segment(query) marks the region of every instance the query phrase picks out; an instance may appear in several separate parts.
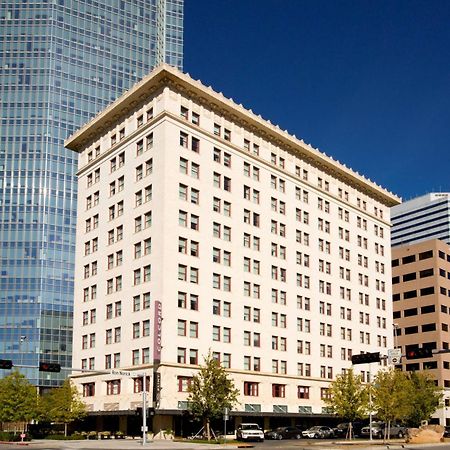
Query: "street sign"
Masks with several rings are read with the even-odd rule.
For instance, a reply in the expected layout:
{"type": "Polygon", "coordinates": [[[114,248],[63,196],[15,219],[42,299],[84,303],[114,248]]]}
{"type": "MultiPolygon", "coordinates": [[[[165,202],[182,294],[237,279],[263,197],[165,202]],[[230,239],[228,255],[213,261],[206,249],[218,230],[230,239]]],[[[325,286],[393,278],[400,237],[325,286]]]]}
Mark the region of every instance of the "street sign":
{"type": "Polygon", "coordinates": [[[111,375],[126,376],[130,377],[131,376],[131,372],[130,371],[126,371],[120,370],[111,369],[110,372],[111,375]]]}
{"type": "Polygon", "coordinates": [[[223,415],[223,420],[225,421],[229,420],[229,408],[224,408],[223,415]]]}
{"type": "Polygon", "coordinates": [[[401,349],[388,349],[388,363],[396,365],[401,363],[401,349]]]}

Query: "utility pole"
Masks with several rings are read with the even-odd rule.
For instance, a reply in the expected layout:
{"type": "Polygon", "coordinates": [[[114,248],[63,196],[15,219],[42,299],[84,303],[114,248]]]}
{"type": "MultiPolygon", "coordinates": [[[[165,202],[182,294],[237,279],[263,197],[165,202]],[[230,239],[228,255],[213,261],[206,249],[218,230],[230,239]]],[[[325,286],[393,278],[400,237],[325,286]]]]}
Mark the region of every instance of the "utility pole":
{"type": "Polygon", "coordinates": [[[372,429],[373,416],[372,399],[372,386],[371,369],[371,365],[369,362],[369,381],[368,379],[369,385],[369,440],[371,441],[373,440],[372,429]]]}
{"type": "Polygon", "coordinates": [[[146,376],[144,372],[142,375],[142,411],[143,426],[142,429],[143,434],[142,443],[143,446],[146,445],[147,433],[147,402],[146,381],[146,376]]]}
{"type": "Polygon", "coordinates": [[[372,393],[371,362],[380,362],[381,358],[379,352],[374,352],[372,353],[366,353],[356,354],[352,356],[352,365],[361,364],[368,364],[369,370],[368,374],[369,396],[369,438],[371,442],[373,438],[372,431],[372,417],[373,413],[372,408],[372,393]]]}

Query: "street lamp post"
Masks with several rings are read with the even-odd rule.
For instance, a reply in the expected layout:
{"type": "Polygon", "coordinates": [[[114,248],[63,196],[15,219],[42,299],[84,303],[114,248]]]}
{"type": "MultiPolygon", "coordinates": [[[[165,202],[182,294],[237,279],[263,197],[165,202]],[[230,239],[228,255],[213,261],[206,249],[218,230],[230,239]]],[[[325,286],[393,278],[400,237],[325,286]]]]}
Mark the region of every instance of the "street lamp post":
{"type": "Polygon", "coordinates": [[[19,344],[20,362],[21,365],[23,365],[23,353],[22,346],[23,342],[27,339],[27,336],[23,335],[20,336],[19,344]]]}
{"type": "Polygon", "coordinates": [[[397,348],[398,340],[398,331],[399,327],[398,323],[393,323],[394,331],[394,348],[397,348]]]}
{"type": "Polygon", "coordinates": [[[142,446],[146,445],[147,433],[147,405],[146,376],[145,371],[142,375],[142,407],[143,429],[143,433],[142,446]]]}

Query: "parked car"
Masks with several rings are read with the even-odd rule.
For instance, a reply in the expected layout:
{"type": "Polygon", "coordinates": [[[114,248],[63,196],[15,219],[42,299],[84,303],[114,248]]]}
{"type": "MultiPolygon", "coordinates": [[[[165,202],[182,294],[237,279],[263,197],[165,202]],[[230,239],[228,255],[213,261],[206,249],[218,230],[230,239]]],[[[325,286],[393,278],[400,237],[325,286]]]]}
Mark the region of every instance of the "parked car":
{"type": "Polygon", "coordinates": [[[447,437],[446,438],[450,437],[450,426],[445,426],[444,429],[443,437],[447,437]]]}
{"type": "MultiPolygon", "coordinates": [[[[394,423],[390,425],[389,438],[402,438],[407,435],[407,430],[404,426],[394,423]]],[[[387,424],[380,422],[374,422],[372,425],[372,437],[375,439],[380,439],[384,437],[387,424]]],[[[362,428],[360,436],[366,438],[370,437],[370,425],[362,428]]]]}
{"type": "Polygon", "coordinates": [[[291,438],[300,439],[302,436],[302,430],[296,427],[292,426],[287,426],[283,427],[279,427],[273,430],[265,432],[264,435],[266,439],[275,439],[279,440],[286,439],[293,439],[291,438]]]}
{"type": "Polygon", "coordinates": [[[248,441],[252,440],[259,441],[264,441],[264,434],[262,430],[257,423],[243,423],[238,426],[236,433],[236,440],[248,441]]]}
{"type": "MultiPolygon", "coordinates": [[[[339,437],[343,438],[347,437],[349,429],[350,423],[348,422],[344,422],[346,423],[340,423],[333,429],[334,435],[335,437],[339,437]]],[[[365,424],[363,422],[359,421],[354,421],[356,422],[352,422],[352,433],[355,437],[360,435],[361,431],[365,424]]]]}
{"type": "Polygon", "coordinates": [[[334,437],[334,434],[333,429],[327,426],[314,426],[302,432],[302,436],[308,438],[330,438],[334,437]]]}

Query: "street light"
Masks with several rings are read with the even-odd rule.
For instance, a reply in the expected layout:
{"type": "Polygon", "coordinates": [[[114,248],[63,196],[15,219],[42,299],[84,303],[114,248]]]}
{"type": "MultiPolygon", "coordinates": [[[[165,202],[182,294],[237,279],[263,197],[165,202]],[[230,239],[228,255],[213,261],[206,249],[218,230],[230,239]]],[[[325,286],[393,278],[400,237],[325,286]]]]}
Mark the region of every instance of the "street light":
{"type": "Polygon", "coordinates": [[[21,335],[20,338],[19,345],[20,361],[20,365],[23,365],[23,357],[22,344],[27,338],[27,336],[25,335],[21,335]]]}
{"type": "Polygon", "coordinates": [[[393,323],[394,333],[394,348],[397,348],[398,333],[399,325],[398,323],[393,323]]]}

